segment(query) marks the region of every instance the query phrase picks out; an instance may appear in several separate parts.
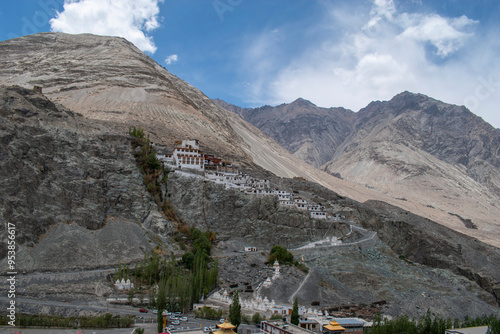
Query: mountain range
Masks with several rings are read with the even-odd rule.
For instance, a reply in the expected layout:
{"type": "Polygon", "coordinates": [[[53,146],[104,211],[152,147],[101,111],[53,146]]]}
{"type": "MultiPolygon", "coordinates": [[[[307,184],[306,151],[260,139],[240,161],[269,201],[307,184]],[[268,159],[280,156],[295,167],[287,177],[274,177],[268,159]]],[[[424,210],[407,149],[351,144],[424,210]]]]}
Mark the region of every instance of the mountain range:
{"type": "Polygon", "coordinates": [[[431,219],[496,245],[498,221],[495,217],[498,212],[500,195],[500,140],[499,131],[464,107],[447,104],[421,94],[402,92],[389,101],[373,102],[356,113],[343,108],[321,108],[304,99],[274,107],[266,106],[254,109],[237,107],[220,100],[213,100],[219,105],[237,114],[260,129],[278,142],[291,153],[309,164],[341,179],[361,185],[384,196],[393,197],[385,200],[431,219]],[[445,216],[454,217],[452,222],[445,216]]]}
{"type": "MultiPolygon", "coordinates": [[[[436,302],[423,292],[431,291],[441,302],[439,311],[452,315],[481,314],[500,302],[499,201],[499,131],[461,107],[449,105],[423,95],[403,92],[390,101],[374,102],[357,113],[341,108],[320,108],[303,99],[275,107],[244,109],[211,99],[152,60],[123,38],[82,34],[43,33],[0,42],[0,117],[1,221],[19,221],[19,270],[27,272],[102,268],[139,261],[151,248],[160,247],[178,257],[181,253],[174,242],[175,224],[163,216],[142,183],[142,176],[136,168],[128,132],[132,126],[143,128],[152,141],[171,148],[180,139],[197,138],[203,151],[224,157],[252,176],[269,179],[273,187],[285,189],[347,216],[368,231],[376,232],[368,244],[346,248],[309,259],[313,273],[305,291],[314,291],[323,304],[336,297],[346,303],[372,303],[381,299],[389,301],[390,314],[417,314],[436,302]],[[34,85],[42,87],[42,94],[32,91],[34,85]],[[419,302],[408,306],[408,298],[419,302]]],[[[318,239],[328,233],[344,233],[348,226],[331,228],[293,211],[279,209],[275,199],[248,198],[236,191],[173,173],[166,189],[180,217],[190,225],[219,234],[217,252],[227,255],[228,265],[236,249],[246,243],[266,250],[281,240],[288,247],[318,239]]],[[[36,295],[45,290],[62,299],[61,293],[48,286],[22,290],[36,295]]],[[[278,290],[289,292],[303,285],[284,281],[278,290]]],[[[229,272],[220,281],[226,287],[237,286],[229,272]]],[[[7,246],[0,244],[0,263],[5,264],[7,246]]],[[[96,283],[94,291],[109,291],[105,281],[96,283]]],[[[256,263],[248,263],[248,272],[255,271],[256,263]]],[[[301,301],[311,303],[307,293],[302,294],[301,301]]]]}

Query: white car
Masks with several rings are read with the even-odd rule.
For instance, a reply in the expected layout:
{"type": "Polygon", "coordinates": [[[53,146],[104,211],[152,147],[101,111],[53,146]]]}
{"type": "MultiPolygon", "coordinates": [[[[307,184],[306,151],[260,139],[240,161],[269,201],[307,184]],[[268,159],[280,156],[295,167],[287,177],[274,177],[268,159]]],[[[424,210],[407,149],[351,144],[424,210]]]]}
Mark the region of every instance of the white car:
{"type": "Polygon", "coordinates": [[[208,332],[211,330],[207,327],[204,327],[203,330],[204,332],[208,332]]]}
{"type": "Polygon", "coordinates": [[[179,320],[175,320],[171,322],[173,323],[171,324],[175,325],[179,325],[180,324],[179,320]]]}
{"type": "Polygon", "coordinates": [[[159,313],[158,312],[158,310],[153,310],[152,312],[155,314],[159,313]]]}
{"type": "Polygon", "coordinates": [[[186,317],[182,317],[178,319],[181,321],[188,321],[188,318],[186,317]]]}
{"type": "Polygon", "coordinates": [[[224,323],[225,321],[226,320],[222,318],[220,319],[219,320],[220,323],[224,323]]]}

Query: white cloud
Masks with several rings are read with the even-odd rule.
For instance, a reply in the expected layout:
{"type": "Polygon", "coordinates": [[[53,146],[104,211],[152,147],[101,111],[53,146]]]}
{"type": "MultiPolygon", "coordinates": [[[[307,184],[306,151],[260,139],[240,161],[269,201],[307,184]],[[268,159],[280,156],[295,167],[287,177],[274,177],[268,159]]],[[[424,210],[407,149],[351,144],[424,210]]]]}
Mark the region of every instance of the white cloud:
{"type": "Polygon", "coordinates": [[[248,99],[252,103],[278,104],[292,101],[301,96],[323,107],[342,106],[356,111],[375,100],[386,100],[405,90],[422,93],[446,102],[460,105],[465,104],[474,112],[495,126],[500,128],[500,115],[497,111],[500,103],[500,64],[495,60],[499,58],[500,43],[493,32],[489,35],[477,34],[480,23],[464,16],[453,18],[432,14],[398,12],[393,0],[373,0],[373,8],[333,8],[325,14],[326,20],[318,20],[318,26],[331,32],[330,36],[302,47],[302,52],[297,54],[287,63],[283,62],[274,46],[269,48],[270,34],[266,32],[256,37],[245,52],[244,65],[252,79],[248,99]],[[271,61],[278,69],[270,69],[268,65],[271,61]]]}
{"type": "Polygon", "coordinates": [[[408,15],[404,15],[408,20],[413,23],[406,28],[398,37],[404,39],[411,38],[417,41],[424,42],[429,42],[436,47],[438,56],[445,57],[460,49],[470,34],[461,31],[459,30],[478,22],[464,16],[454,19],[445,18],[438,15],[424,16],[418,16],[410,19],[408,15]]]}
{"type": "Polygon", "coordinates": [[[160,26],[159,19],[159,9],[158,4],[164,0],[65,0],[63,11],[56,14],[56,17],[50,20],[51,29],[52,31],[69,33],[73,34],[82,33],[90,33],[100,35],[104,35],[124,37],[140,49],[147,52],[154,53],[157,49],[151,36],[146,35],[160,26]]]}
{"type": "Polygon", "coordinates": [[[169,55],[165,60],[165,63],[168,65],[170,65],[178,61],[178,55],[176,54],[171,54],[173,55],[169,55]]]}

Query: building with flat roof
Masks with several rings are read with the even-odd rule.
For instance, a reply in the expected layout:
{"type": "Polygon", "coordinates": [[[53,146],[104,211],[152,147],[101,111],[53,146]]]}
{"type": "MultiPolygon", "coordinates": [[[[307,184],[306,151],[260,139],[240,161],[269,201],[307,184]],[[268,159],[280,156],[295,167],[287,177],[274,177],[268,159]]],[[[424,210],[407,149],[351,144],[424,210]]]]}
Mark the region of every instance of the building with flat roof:
{"type": "Polygon", "coordinates": [[[345,328],[345,329],[344,333],[355,334],[363,334],[364,328],[364,323],[358,320],[351,318],[335,318],[339,325],[345,328]]]}
{"type": "Polygon", "coordinates": [[[318,334],[310,330],[296,326],[290,323],[285,322],[281,320],[270,320],[261,322],[261,332],[265,334],[318,334]]]}
{"type": "Polygon", "coordinates": [[[299,322],[299,326],[302,328],[312,331],[316,333],[319,333],[320,331],[321,326],[320,326],[319,322],[313,319],[300,319],[299,322]]]}
{"type": "Polygon", "coordinates": [[[365,327],[371,327],[368,323],[362,319],[356,318],[337,318],[328,317],[324,318],[317,319],[323,326],[328,325],[331,320],[335,321],[346,330],[342,333],[356,334],[362,334],[365,327]]]}

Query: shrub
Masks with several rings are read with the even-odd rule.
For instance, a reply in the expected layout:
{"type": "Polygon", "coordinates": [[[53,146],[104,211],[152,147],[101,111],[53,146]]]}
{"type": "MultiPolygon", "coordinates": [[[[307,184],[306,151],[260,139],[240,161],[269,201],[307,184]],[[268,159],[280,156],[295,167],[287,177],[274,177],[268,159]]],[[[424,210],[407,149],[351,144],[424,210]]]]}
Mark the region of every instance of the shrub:
{"type": "Polygon", "coordinates": [[[269,263],[274,263],[276,259],[281,264],[289,264],[289,265],[293,263],[293,254],[290,252],[284,247],[277,245],[271,249],[271,251],[269,257],[269,263]]]}

